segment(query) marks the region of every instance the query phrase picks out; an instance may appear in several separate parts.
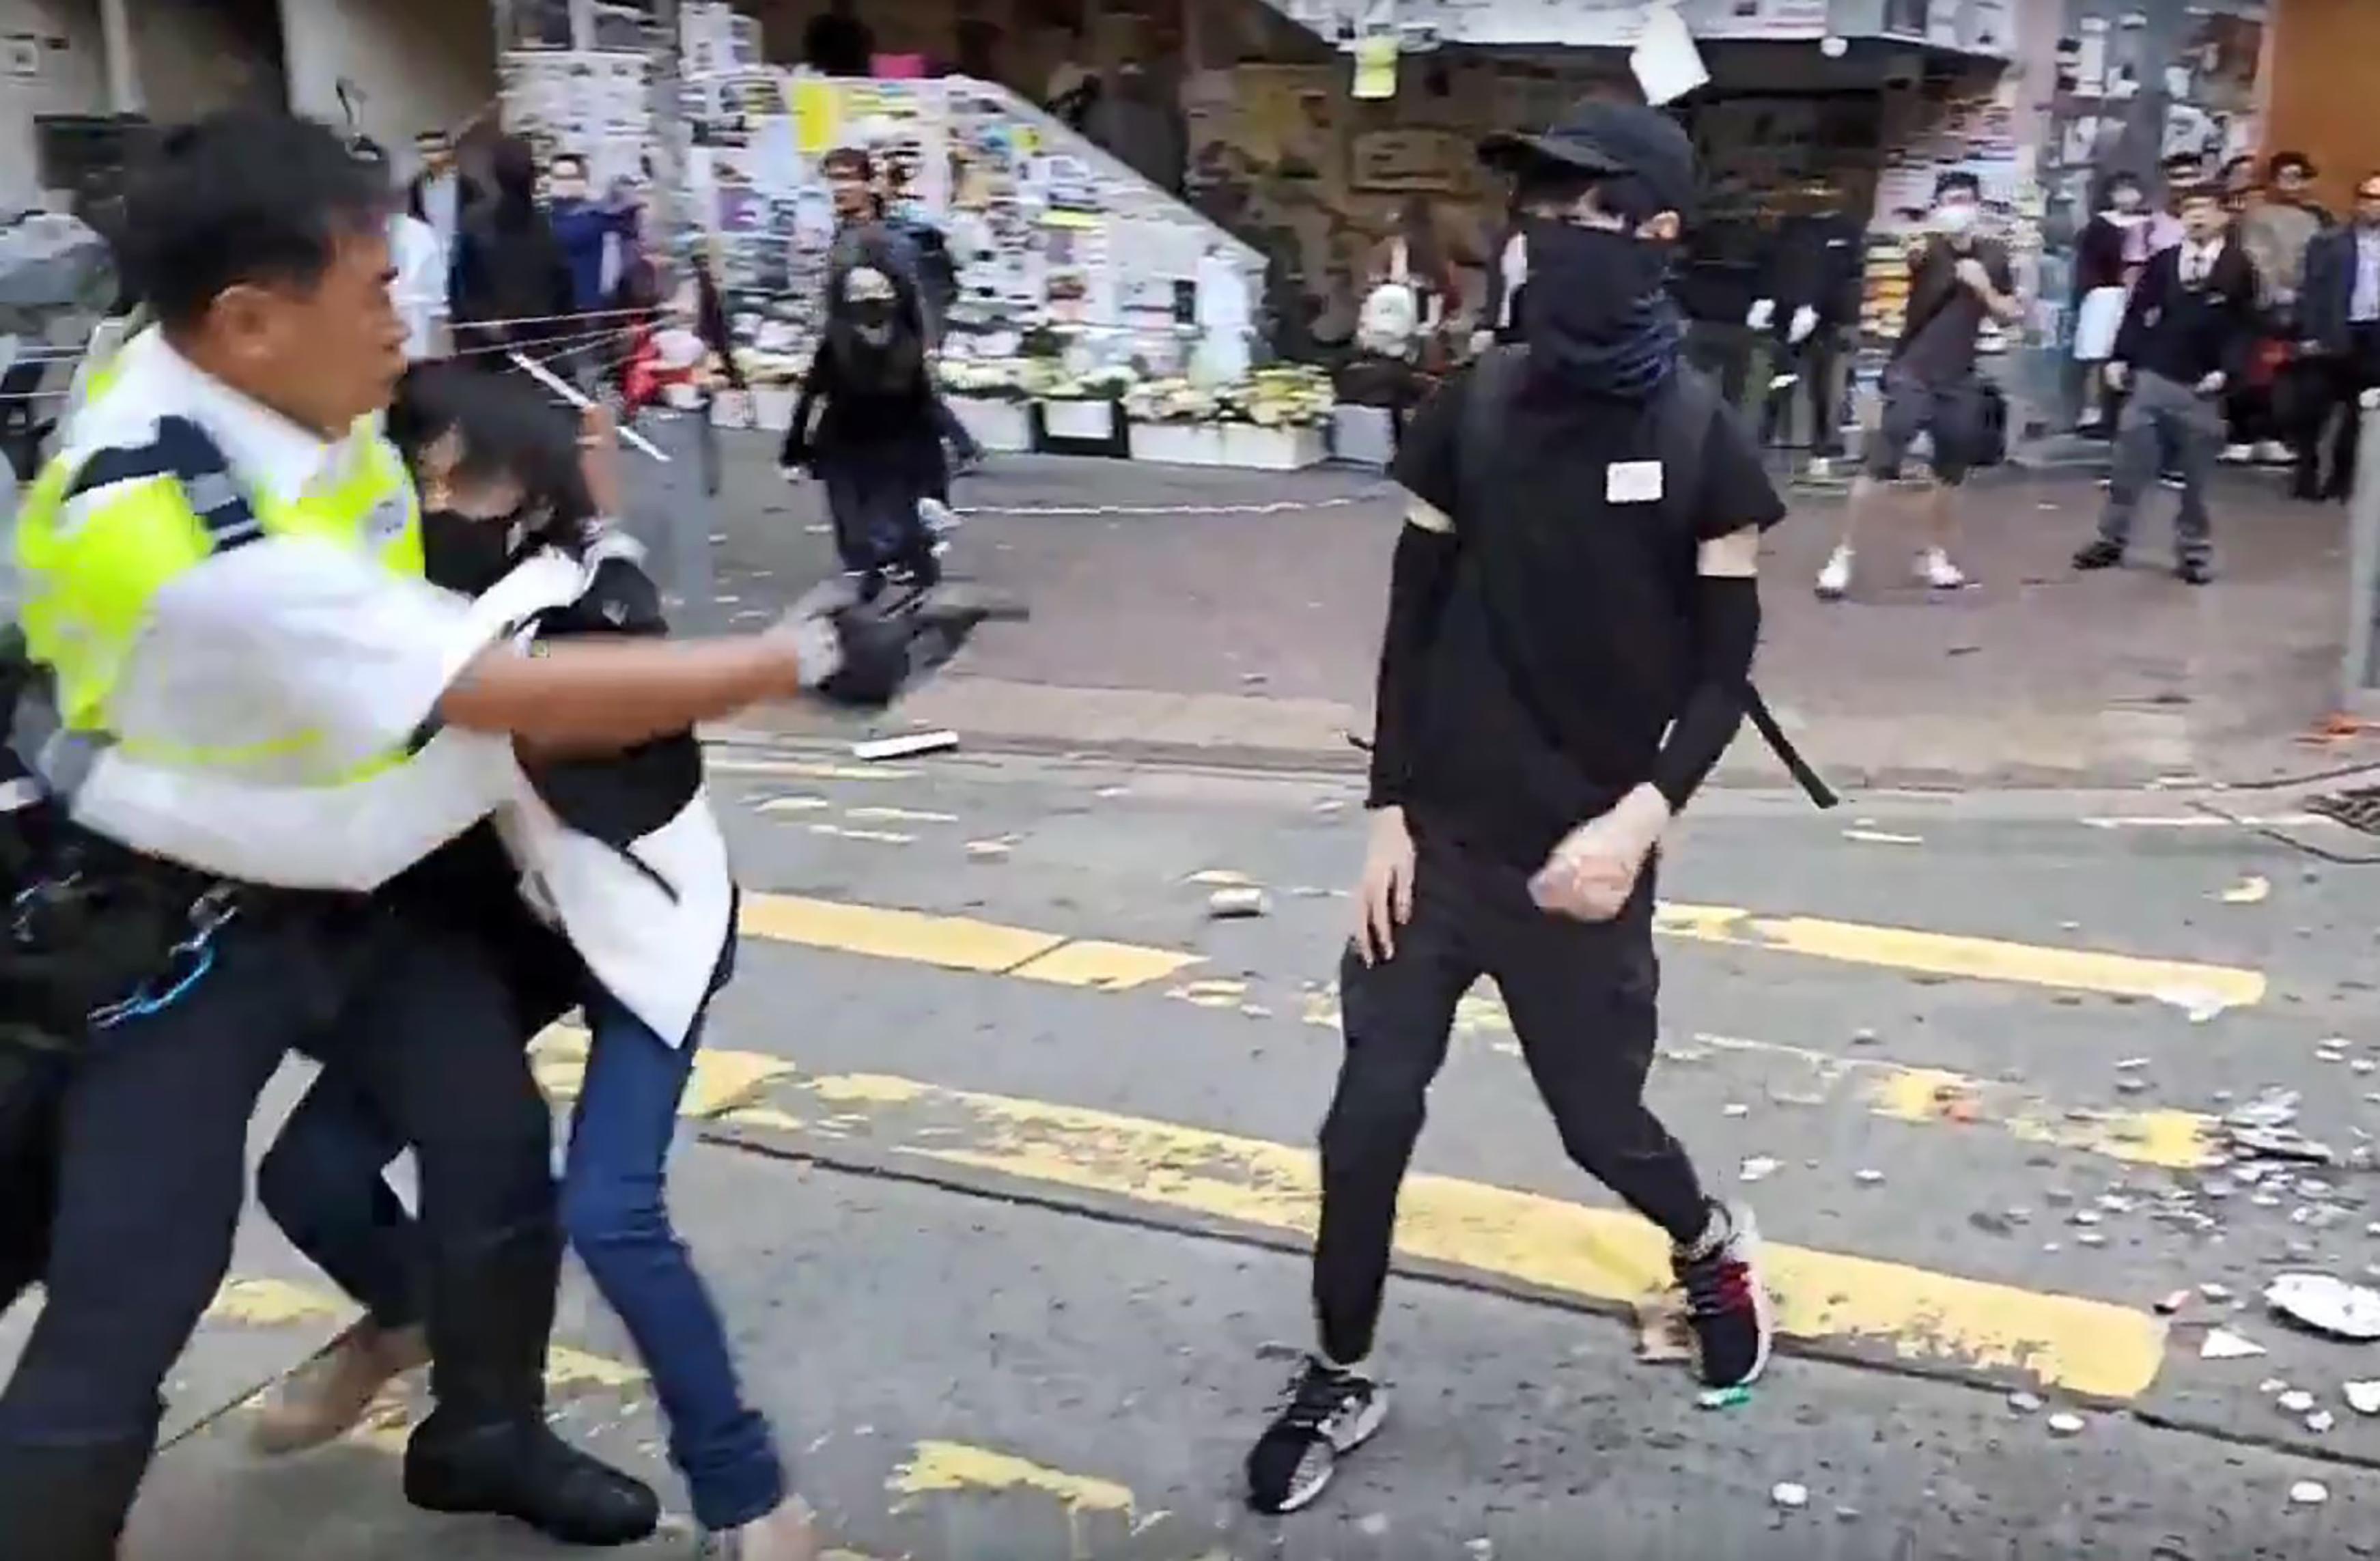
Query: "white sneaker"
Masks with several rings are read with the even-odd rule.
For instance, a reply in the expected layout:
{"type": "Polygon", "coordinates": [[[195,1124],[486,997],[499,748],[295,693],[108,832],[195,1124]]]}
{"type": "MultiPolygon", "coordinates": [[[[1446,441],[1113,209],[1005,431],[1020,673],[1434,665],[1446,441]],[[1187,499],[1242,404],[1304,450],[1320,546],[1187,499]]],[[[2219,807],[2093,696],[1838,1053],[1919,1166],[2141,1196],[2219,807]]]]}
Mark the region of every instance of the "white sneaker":
{"type": "Polygon", "coordinates": [[[1920,557],[1918,573],[1924,583],[1931,588],[1946,590],[1961,588],[1968,584],[1968,578],[1949,558],[1944,550],[1937,547],[1927,549],[1920,557]]]}
{"type": "Polygon", "coordinates": [[[2227,465],[2247,465],[2256,458],[2256,447],[2248,443],[2232,443],[2224,447],[2219,457],[2221,463],[2227,465]]]}
{"type": "Polygon", "coordinates": [[[1850,548],[1838,546],[1818,575],[1815,587],[1818,599],[1830,601],[1841,599],[1847,592],[1853,565],[1853,553],[1850,548]]]}
{"type": "Polygon", "coordinates": [[[2253,456],[2257,463],[2269,466],[2284,466],[2291,464],[2294,459],[2294,453],[2290,446],[2279,441],[2266,440],[2253,446],[2253,456]]]}
{"type": "Polygon", "coordinates": [[[958,530],[963,523],[960,517],[949,505],[935,498],[929,497],[920,500],[917,505],[917,514],[920,521],[929,533],[937,537],[943,537],[958,530]]]}

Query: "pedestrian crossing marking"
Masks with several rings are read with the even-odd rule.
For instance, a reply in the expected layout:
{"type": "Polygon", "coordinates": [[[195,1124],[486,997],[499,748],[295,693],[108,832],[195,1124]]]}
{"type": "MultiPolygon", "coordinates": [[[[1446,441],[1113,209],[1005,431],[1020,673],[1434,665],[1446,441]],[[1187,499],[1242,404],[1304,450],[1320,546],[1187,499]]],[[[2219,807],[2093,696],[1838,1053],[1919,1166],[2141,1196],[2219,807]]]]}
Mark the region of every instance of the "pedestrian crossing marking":
{"type": "Polygon", "coordinates": [[[1656,930],[1682,940],[1791,953],[1814,958],[1923,974],[2187,1003],[2202,997],[2222,1008],[2250,1007],[2263,1001],[2268,985],[2263,973],[2241,968],[1797,915],[1764,916],[1738,907],[1665,903],[1657,910],[1656,930]]]}
{"type": "MultiPolygon", "coordinates": [[[[1124,1200],[1138,1205],[1310,1237],[1319,1199],[1315,1156],[1306,1149],[1188,1126],[1038,1100],[953,1089],[890,1075],[803,1076],[778,1087],[779,1104],[867,1116],[870,1146],[898,1157],[1124,1200]]],[[[2044,1384],[2095,1399],[2131,1400],[2148,1389],[2162,1361],[2167,1328],[2155,1314],[2109,1302],[1993,1283],[1863,1257],[1771,1243],[1767,1256],[1780,1332],[1802,1339],[1878,1343],[1906,1360],[2029,1373],[2044,1384]]],[[[1397,1246],[1407,1258],[1451,1265],[1606,1308],[1629,1306],[1669,1283],[1667,1238],[1634,1215],[1430,1173],[1409,1176],[1401,1200],[1397,1246]]],[[[732,1111],[719,1125],[733,1131],[766,1132],[732,1111]]]]}
{"type": "MultiPolygon", "coordinates": [[[[1657,910],[1656,931],[1681,941],[1766,950],[1911,973],[2222,1008],[2252,1007],[2266,996],[2266,977],[2252,969],[1798,915],[1766,916],[1740,907],[1665,902],[1657,910]]],[[[1203,961],[1197,953],[1085,939],[974,918],[787,895],[751,893],[744,897],[742,929],[748,937],[954,969],[1015,974],[1068,985],[1137,987],[1203,961]],[[1027,968],[1064,944],[1079,951],[1035,969],[1027,968]]]]}

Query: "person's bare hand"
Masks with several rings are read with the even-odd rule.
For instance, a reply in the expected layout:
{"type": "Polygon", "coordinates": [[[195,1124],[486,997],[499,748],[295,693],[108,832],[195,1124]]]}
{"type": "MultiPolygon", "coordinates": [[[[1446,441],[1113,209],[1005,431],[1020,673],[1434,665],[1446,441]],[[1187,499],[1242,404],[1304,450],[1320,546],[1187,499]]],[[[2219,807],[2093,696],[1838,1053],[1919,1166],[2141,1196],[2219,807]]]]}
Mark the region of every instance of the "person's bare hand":
{"type": "Polygon", "coordinates": [[[1394,959],[1397,930],[1410,920],[1413,909],[1416,858],[1415,846],[1402,808],[1390,805],[1374,813],[1357,898],[1359,917],[1354,938],[1356,951],[1368,966],[1394,959]]]}
{"type": "Polygon", "coordinates": [[[616,424],[610,411],[601,405],[589,405],[581,414],[578,445],[582,478],[600,515],[617,518],[622,513],[622,492],[618,469],[616,424]]]}
{"type": "Polygon", "coordinates": [[[1988,297],[1996,292],[1988,270],[1979,260],[1970,257],[1958,261],[1954,272],[1958,280],[1979,296],[1988,297]]]}
{"type": "Polygon", "coordinates": [[[1668,804],[1655,789],[1645,785],[1632,792],[1609,811],[1575,829],[1557,847],[1529,885],[1533,898],[1542,910],[1588,922],[1608,921],[1620,914],[1633,895],[1645,865],[1661,837],[1670,817],[1668,804]]]}
{"type": "Polygon", "coordinates": [[[2212,395],[2220,393],[2225,387],[2228,381],[2226,374],[2219,369],[2208,373],[2198,382],[2196,388],[2200,394],[2212,395]]]}
{"type": "Polygon", "coordinates": [[[2111,389],[2120,392],[2124,389],[2129,378],[2128,366],[2120,361],[2111,361],[2105,366],[2104,374],[2107,382],[2111,389]]]}

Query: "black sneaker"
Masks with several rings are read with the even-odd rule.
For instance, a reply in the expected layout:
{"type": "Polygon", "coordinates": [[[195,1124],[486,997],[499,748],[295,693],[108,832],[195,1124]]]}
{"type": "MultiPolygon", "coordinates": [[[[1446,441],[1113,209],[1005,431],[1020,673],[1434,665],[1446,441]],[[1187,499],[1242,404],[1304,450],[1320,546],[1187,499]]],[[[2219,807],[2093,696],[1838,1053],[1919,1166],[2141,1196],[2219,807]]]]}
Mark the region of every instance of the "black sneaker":
{"type": "Polygon", "coordinates": [[[1249,1506],[1261,1514],[1283,1514],[1311,1504],[1329,1484],[1340,1458],[1363,1445],[1377,1432],[1387,1412],[1387,1398],[1378,1383],[1366,1374],[1335,1368],[1318,1356],[1309,1356],[1293,1383],[1285,1404],[1246,1459],[1249,1506]]]}
{"type": "Polygon", "coordinates": [[[1673,1252],[1673,1271],[1687,1295],[1689,1324],[1694,1337],[1700,1375],[1706,1386],[1718,1388],[1748,1386],[1761,1375],[1768,1358],[1773,1336],[1772,1306],[1760,1272],[1758,1235],[1749,1210],[1713,1204],[1710,1229],[1694,1250],[1673,1252]]]}
{"type": "Polygon", "coordinates": [[[2101,537],[2093,540],[2077,551],[2071,560],[2073,568],[2083,571],[2103,570],[2119,565],[2123,562],[2124,551],[2120,546],[2101,537]]]}

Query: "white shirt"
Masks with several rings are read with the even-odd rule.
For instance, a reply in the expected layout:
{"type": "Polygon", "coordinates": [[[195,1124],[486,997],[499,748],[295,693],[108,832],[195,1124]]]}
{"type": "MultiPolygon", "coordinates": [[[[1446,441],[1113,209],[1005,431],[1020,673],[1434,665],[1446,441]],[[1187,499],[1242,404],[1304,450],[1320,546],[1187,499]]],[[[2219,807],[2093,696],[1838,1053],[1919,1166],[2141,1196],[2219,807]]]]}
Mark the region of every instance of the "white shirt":
{"type": "Polygon", "coordinates": [[[2355,232],[2357,268],[2350,301],[2350,316],[2351,323],[2363,323],[2380,321],[2380,229],[2358,227],[2355,232]]]}
{"type": "Polygon", "coordinates": [[[2224,248],[2223,240],[2219,236],[2202,245],[2192,244],[2185,239],[2178,257],[2179,278],[2185,286],[2200,286],[2205,283],[2224,248]]]}
{"type": "Polygon", "coordinates": [[[431,228],[443,256],[451,257],[459,229],[460,190],[458,177],[451,172],[436,177],[422,177],[419,187],[423,221],[431,228]]]}
{"type": "Polygon", "coordinates": [[[443,327],[449,311],[446,252],[433,228],[426,222],[399,212],[389,219],[388,238],[395,275],[391,284],[391,299],[407,329],[406,353],[409,362],[440,356],[443,327]]]}
{"type": "MultiPolygon", "coordinates": [[[[512,756],[506,739],[450,731],[362,783],[350,780],[358,765],[404,751],[465,665],[508,629],[506,603],[474,602],[388,570],[365,552],[317,538],[268,535],[176,574],[151,598],[140,635],[128,653],[106,715],[114,744],[100,750],[67,802],[78,822],[136,850],[231,878],[292,888],[370,890],[462,832],[511,793],[512,756]],[[192,748],[241,755],[194,767],[171,756],[192,748]]],[[[344,440],[326,442],[201,372],[151,330],[125,345],[119,379],[73,415],[62,443],[70,459],[149,442],[162,416],[188,417],[215,439],[236,476],[267,502],[289,504],[344,479],[378,441],[376,419],[362,419],[344,440]]],[[[58,517],[61,529],[93,522],[109,496],[105,487],[70,500],[58,517]]],[[[371,530],[406,524],[411,497],[400,491],[372,518],[371,530]]],[[[68,780],[64,745],[40,769],[55,781],[68,780]]]]}

